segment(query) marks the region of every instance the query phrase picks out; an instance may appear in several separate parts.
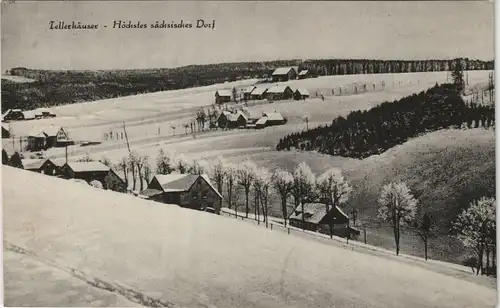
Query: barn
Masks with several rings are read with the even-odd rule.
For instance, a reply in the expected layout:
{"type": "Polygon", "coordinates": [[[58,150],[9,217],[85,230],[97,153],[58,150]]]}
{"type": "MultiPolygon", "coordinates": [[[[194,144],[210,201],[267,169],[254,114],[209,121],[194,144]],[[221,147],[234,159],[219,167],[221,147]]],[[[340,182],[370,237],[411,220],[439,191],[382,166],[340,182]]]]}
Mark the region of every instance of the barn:
{"type": "Polygon", "coordinates": [[[2,116],[2,120],[7,120],[5,121],[12,120],[22,120],[24,119],[24,115],[21,109],[8,109],[2,116]]]}
{"type": "Polygon", "coordinates": [[[53,147],[60,147],[72,144],[72,141],[70,141],[67,134],[63,128],[56,126],[51,126],[44,129],[37,129],[31,132],[28,136],[28,150],[35,151],[46,149],[53,147]]]}
{"type": "Polygon", "coordinates": [[[278,85],[271,88],[267,91],[266,96],[268,100],[281,100],[292,99],[294,95],[294,91],[288,86],[282,86],[278,85]]]}
{"type": "Polygon", "coordinates": [[[297,100],[301,100],[301,99],[305,100],[306,98],[310,97],[310,96],[309,92],[305,89],[297,89],[294,93],[294,98],[297,100]]]}
{"type": "Polygon", "coordinates": [[[166,175],[156,175],[149,184],[147,189],[140,193],[140,196],[159,202],[178,205],[182,207],[204,211],[212,208],[217,214],[220,213],[220,207],[222,196],[211,183],[207,175],[197,175],[173,173],[166,175]]]}
{"type": "Polygon", "coordinates": [[[23,159],[22,161],[23,167],[26,171],[27,170],[48,175],[57,175],[58,171],[58,167],[49,159],[23,159]]]}
{"type": "Polygon", "coordinates": [[[116,191],[123,192],[127,189],[125,181],[120,177],[109,167],[97,161],[93,161],[89,162],[66,162],[61,169],[62,176],[67,179],[77,179],[86,181],[88,183],[95,180],[99,181],[103,186],[104,189],[108,189],[116,191]]]}
{"type": "Polygon", "coordinates": [[[243,89],[241,90],[244,101],[250,100],[251,99],[251,95],[252,91],[256,89],[256,86],[250,86],[243,89]]]}
{"type": "Polygon", "coordinates": [[[273,112],[271,113],[264,113],[263,116],[264,117],[266,118],[266,126],[281,125],[282,125],[286,124],[287,120],[281,113],[273,112]]]}
{"type": "Polygon", "coordinates": [[[272,74],[272,81],[275,82],[281,82],[291,80],[293,80],[297,78],[297,73],[295,68],[291,67],[284,67],[280,68],[277,68],[272,74]]]}
{"type": "Polygon", "coordinates": [[[298,77],[299,79],[303,79],[310,78],[311,75],[310,74],[308,70],[303,70],[299,72],[298,77]]]}
{"type": "Polygon", "coordinates": [[[240,111],[236,112],[223,111],[217,120],[217,123],[218,127],[223,128],[232,128],[245,127],[247,123],[247,119],[245,115],[241,112],[240,111]]]}
{"type": "Polygon", "coordinates": [[[233,95],[231,91],[232,90],[217,90],[215,94],[215,100],[216,104],[221,104],[229,102],[232,100],[233,95]]]}
{"type": "Polygon", "coordinates": [[[253,100],[261,100],[266,98],[266,93],[268,89],[269,88],[261,87],[256,87],[255,90],[254,88],[250,94],[250,99],[253,100]]]}

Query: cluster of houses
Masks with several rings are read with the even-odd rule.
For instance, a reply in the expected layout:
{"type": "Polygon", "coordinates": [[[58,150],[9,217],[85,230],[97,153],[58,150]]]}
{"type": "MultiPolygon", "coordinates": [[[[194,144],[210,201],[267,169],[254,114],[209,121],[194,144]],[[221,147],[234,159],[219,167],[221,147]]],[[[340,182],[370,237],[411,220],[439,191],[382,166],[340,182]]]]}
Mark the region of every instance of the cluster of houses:
{"type": "Polygon", "coordinates": [[[103,188],[119,192],[127,192],[126,182],[111,168],[98,161],[81,162],[69,161],[62,159],[21,159],[19,153],[15,153],[9,158],[4,158],[2,163],[26,170],[60,178],[83,181],[89,184],[93,181],[98,181],[102,184],[103,188]],[[6,163],[5,159],[9,159],[6,163]]]}
{"type": "MultiPolygon", "coordinates": [[[[155,175],[144,190],[135,194],[141,198],[162,203],[171,204],[190,209],[220,214],[223,196],[214,186],[206,174],[186,174],[172,173],[165,175],[155,175]]],[[[68,161],[64,159],[21,159],[16,152],[8,162],[4,159],[2,163],[34,172],[89,184],[94,181],[99,181],[104,189],[111,190],[124,193],[128,191],[126,182],[111,168],[98,161],[80,162],[68,161]]],[[[337,236],[356,238],[361,232],[350,225],[348,216],[338,206],[332,206],[326,211],[327,200],[316,203],[304,203],[304,212],[302,212],[302,206],[298,206],[289,217],[289,224],[294,227],[326,234],[332,233],[337,236]]]]}
{"type": "Polygon", "coordinates": [[[6,122],[16,120],[32,120],[39,119],[56,117],[56,115],[50,111],[46,109],[40,109],[28,111],[23,111],[20,109],[8,109],[2,116],[2,122],[6,122]]]}
{"type": "Polygon", "coordinates": [[[247,101],[252,100],[263,100],[265,99],[270,101],[287,100],[295,99],[296,100],[304,100],[310,96],[310,95],[307,89],[299,89],[293,90],[290,86],[284,85],[277,85],[270,87],[262,85],[258,86],[254,85],[240,90],[239,94],[230,90],[217,90],[215,93],[215,100],[217,104],[221,104],[241,100],[247,101]]]}
{"type": "MultiPolygon", "coordinates": [[[[295,99],[300,100],[306,99],[310,96],[308,91],[305,89],[292,89],[291,87],[284,85],[267,86],[263,85],[258,86],[254,85],[239,90],[233,89],[218,90],[215,94],[215,101],[217,104],[221,104],[233,101],[244,100],[244,101],[255,100],[262,100],[266,99],[270,101],[295,99]]],[[[298,68],[292,67],[287,67],[285,68],[279,68],[274,71],[272,75],[272,82],[283,82],[296,79],[302,79],[311,77],[307,69],[298,72],[298,68]]]]}
{"type": "Polygon", "coordinates": [[[287,124],[287,119],[281,115],[281,113],[274,112],[270,113],[258,113],[247,110],[237,110],[233,111],[222,111],[217,120],[217,124],[219,128],[230,128],[248,128],[261,129],[269,126],[282,125],[287,124]]]}
{"type": "Polygon", "coordinates": [[[28,142],[27,150],[34,151],[45,150],[52,147],[63,147],[73,145],[75,141],[71,141],[66,131],[61,127],[55,126],[51,126],[41,129],[36,129],[31,132],[30,133],[27,138],[28,142]]]}

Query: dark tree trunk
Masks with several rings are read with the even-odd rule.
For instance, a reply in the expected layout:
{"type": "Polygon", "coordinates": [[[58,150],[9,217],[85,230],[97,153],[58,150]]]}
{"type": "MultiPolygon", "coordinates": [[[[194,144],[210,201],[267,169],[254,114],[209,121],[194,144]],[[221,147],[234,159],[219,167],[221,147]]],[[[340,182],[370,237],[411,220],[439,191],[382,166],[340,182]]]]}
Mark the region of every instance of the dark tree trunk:
{"type": "Polygon", "coordinates": [[[245,198],[246,196],[245,205],[246,218],[248,218],[249,210],[249,188],[246,188],[245,186],[245,198]]]}
{"type": "Polygon", "coordinates": [[[426,237],[424,240],[424,247],[425,259],[427,262],[428,258],[428,240],[426,237]]]}
{"type": "Polygon", "coordinates": [[[287,207],[286,202],[287,200],[286,196],[282,195],[281,198],[282,196],[282,210],[284,222],[284,226],[286,227],[287,223],[287,207]]]}

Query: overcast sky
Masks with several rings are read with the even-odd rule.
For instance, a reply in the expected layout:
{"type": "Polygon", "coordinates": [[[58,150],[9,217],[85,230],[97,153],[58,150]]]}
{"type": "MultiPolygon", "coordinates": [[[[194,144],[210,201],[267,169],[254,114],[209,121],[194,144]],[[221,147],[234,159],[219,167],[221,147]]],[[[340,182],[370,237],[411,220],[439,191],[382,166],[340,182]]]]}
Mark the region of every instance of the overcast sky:
{"type": "Polygon", "coordinates": [[[494,58],[493,16],[494,6],[489,2],[356,2],[203,2],[114,2],[64,2],[30,2],[2,3],[1,25],[2,37],[2,69],[18,66],[49,69],[93,69],[174,67],[184,65],[242,61],[288,59],[338,58],[414,59],[469,57],[489,60],[494,58]],[[215,21],[215,29],[112,29],[114,20],[151,23],[159,20],[196,23],[197,18],[210,22],[215,21]],[[76,21],[99,25],[98,31],[49,30],[50,20],[76,21]]]}

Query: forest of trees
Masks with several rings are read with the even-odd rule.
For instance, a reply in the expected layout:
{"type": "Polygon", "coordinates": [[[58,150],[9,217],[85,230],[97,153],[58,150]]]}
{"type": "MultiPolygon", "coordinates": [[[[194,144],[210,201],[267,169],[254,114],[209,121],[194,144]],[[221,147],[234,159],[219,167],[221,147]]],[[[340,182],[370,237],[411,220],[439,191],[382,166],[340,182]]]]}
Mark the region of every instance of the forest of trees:
{"type": "Polygon", "coordinates": [[[321,60],[286,60],[262,62],[250,62],[201,65],[193,65],[169,69],[113,70],[85,71],[58,71],[29,69],[20,67],[11,69],[8,74],[34,79],[33,83],[17,83],[2,79],[2,112],[12,108],[18,108],[26,110],[110,98],[153,92],[202,86],[250,78],[268,78],[277,67],[290,66],[298,66],[299,70],[306,69],[310,70],[313,75],[335,75],[358,74],[423,72],[430,71],[451,71],[458,60],[466,70],[493,70],[493,61],[484,61],[464,59],[454,60],[427,60],[417,61],[353,60],[323,59],[321,60]]]}
{"type": "Polygon", "coordinates": [[[421,134],[449,127],[489,127],[494,125],[495,117],[494,106],[482,106],[474,104],[466,104],[456,90],[456,86],[449,84],[437,85],[420,93],[405,97],[397,101],[384,103],[367,111],[353,111],[345,117],[339,117],[333,120],[331,124],[300,132],[291,134],[281,138],[277,146],[277,150],[289,150],[294,149],[306,151],[315,151],[332,155],[356,158],[363,158],[384,152],[393,147],[421,134]]]}

